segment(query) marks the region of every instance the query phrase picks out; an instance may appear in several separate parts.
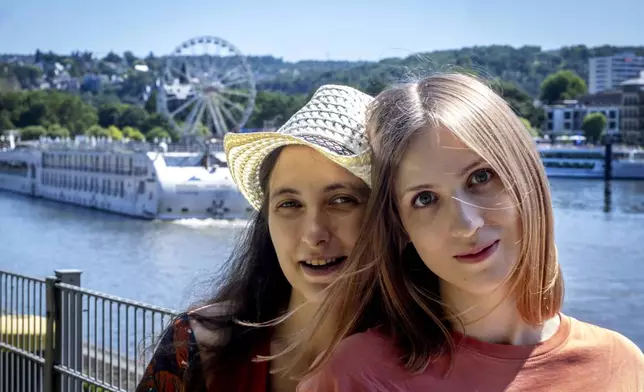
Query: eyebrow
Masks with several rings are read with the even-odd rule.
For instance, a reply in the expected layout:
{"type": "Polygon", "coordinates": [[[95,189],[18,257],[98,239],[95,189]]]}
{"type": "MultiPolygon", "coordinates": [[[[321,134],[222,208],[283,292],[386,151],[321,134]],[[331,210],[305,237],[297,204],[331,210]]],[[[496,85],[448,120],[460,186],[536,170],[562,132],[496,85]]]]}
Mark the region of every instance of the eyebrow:
{"type": "MultiPolygon", "coordinates": [[[[355,186],[356,185],[345,183],[332,183],[323,188],[324,193],[332,192],[337,190],[346,189],[355,191],[361,194],[361,195],[368,191],[363,187],[355,186]]],[[[271,199],[281,195],[288,194],[301,195],[301,192],[294,188],[288,187],[280,187],[270,194],[271,199]]]]}
{"type": "MultiPolygon", "coordinates": [[[[474,168],[482,163],[483,161],[482,159],[478,159],[464,167],[459,173],[461,177],[466,175],[470,171],[474,168]]],[[[431,189],[435,188],[433,185],[429,184],[419,184],[406,188],[403,194],[405,194],[413,191],[417,191],[423,189],[431,189]]]]}

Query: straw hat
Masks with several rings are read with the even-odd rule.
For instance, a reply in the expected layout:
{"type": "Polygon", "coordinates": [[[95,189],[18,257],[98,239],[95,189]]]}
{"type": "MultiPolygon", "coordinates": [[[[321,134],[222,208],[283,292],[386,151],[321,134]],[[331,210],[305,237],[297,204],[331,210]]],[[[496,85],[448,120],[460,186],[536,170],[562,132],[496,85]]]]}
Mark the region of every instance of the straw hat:
{"type": "Polygon", "coordinates": [[[259,169],[267,155],[279,147],[289,145],[303,145],[311,147],[363,180],[370,186],[370,151],[365,132],[366,110],[369,103],[374,99],[370,96],[350,87],[335,85],[324,85],[318,89],[307,104],[297,112],[278,130],[274,132],[232,133],[225,134],[224,145],[227,162],[233,179],[241,192],[255,209],[260,210],[264,198],[259,181],[259,169]]]}

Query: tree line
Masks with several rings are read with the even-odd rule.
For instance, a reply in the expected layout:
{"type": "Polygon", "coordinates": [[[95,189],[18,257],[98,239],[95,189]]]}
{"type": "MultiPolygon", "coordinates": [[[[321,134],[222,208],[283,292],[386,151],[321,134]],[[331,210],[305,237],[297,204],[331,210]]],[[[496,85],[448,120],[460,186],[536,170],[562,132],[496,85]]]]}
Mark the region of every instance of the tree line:
{"type": "MultiPolygon", "coordinates": [[[[544,52],[539,47],[527,46],[519,48],[495,45],[413,55],[403,59],[398,58],[384,59],[378,62],[304,61],[291,63],[269,56],[251,56],[247,59],[256,75],[258,91],[254,111],[244,127],[251,128],[278,127],[302,106],[320,84],[335,83],[350,85],[374,96],[389,85],[408,78],[411,69],[423,70],[423,64],[451,64],[456,68],[480,75],[489,80],[491,85],[510,105],[535,135],[540,133],[546,119],[543,109],[534,105],[536,97],[546,104],[565,99],[571,99],[586,93],[587,87],[584,81],[589,57],[612,54],[627,50],[644,55],[644,47],[622,48],[608,46],[593,48],[582,46],[567,47],[556,51],[544,52]]],[[[28,130],[25,136],[48,135],[52,136],[88,134],[107,135],[117,138],[121,135],[136,139],[168,137],[176,140],[179,136],[164,117],[157,113],[154,93],[144,102],[137,102],[146,86],[153,84],[153,74],[162,68],[163,58],[151,54],[141,59],[126,51],[122,56],[112,53],[98,60],[90,52],[79,52],[64,56],[37,51],[33,59],[42,67],[17,63],[0,65],[0,129],[35,127],[28,130]],[[55,63],[63,64],[71,75],[81,75],[85,72],[100,72],[112,76],[118,74],[124,77],[122,83],[108,84],[97,90],[82,86],[79,92],[72,94],[50,90],[37,90],[37,81],[44,76],[53,77],[55,73],[50,65],[55,63]],[[145,64],[150,67],[150,72],[136,72],[131,68],[138,64],[145,64]]]]}
{"type": "MultiPolygon", "coordinates": [[[[109,136],[118,140],[124,136],[135,140],[161,138],[179,139],[179,135],[162,114],[157,113],[154,94],[143,106],[120,102],[114,97],[107,99],[99,94],[93,95],[89,98],[79,95],[49,89],[0,92],[0,129],[23,129],[23,139],[35,139],[41,136],[61,137],[81,135],[109,136]]],[[[302,94],[287,94],[277,91],[263,90],[256,93],[255,108],[244,127],[253,128],[278,127],[296,112],[309,98],[313,91],[302,94]]],[[[525,122],[532,133],[538,135],[545,119],[544,110],[534,105],[532,97],[514,83],[500,80],[491,81],[491,86],[502,96],[525,122]]],[[[571,71],[560,71],[545,78],[541,86],[540,99],[547,104],[560,100],[572,98],[587,92],[586,83],[577,75],[571,71]]],[[[388,86],[382,82],[377,88],[373,87],[368,93],[375,95],[388,86]]],[[[202,134],[206,134],[207,130],[201,129],[202,134]]]]}
{"type": "Polygon", "coordinates": [[[125,137],[135,140],[170,138],[175,140],[179,137],[163,115],[155,113],[151,113],[140,107],[116,102],[106,103],[96,106],[86,103],[77,95],[54,90],[37,90],[33,91],[13,91],[0,93],[0,130],[20,129],[22,140],[32,140],[44,136],[65,138],[81,135],[94,136],[109,136],[116,140],[125,137]]]}
{"type": "MultiPolygon", "coordinates": [[[[448,69],[473,70],[482,75],[512,83],[535,99],[540,93],[541,83],[547,76],[563,70],[570,70],[586,81],[588,77],[588,62],[591,57],[609,56],[624,52],[644,55],[644,46],[609,46],[588,47],[584,45],[567,46],[554,50],[545,50],[538,46],[513,47],[506,45],[490,45],[412,54],[406,57],[386,58],[379,61],[347,61],[309,60],[290,62],[271,56],[247,56],[246,60],[254,74],[259,91],[278,91],[289,95],[306,94],[323,84],[334,83],[357,86],[364,91],[371,92],[379,90],[382,86],[410,77],[448,69]]],[[[0,54],[0,75],[0,88],[10,86],[26,89],[37,87],[40,76],[51,80],[59,70],[55,64],[61,65],[73,77],[81,77],[88,74],[98,74],[123,77],[123,81],[118,88],[107,88],[106,94],[117,94],[121,101],[126,102],[139,97],[143,87],[153,84],[154,75],[162,70],[165,58],[151,53],[144,57],[138,57],[129,51],[119,54],[112,52],[101,58],[88,51],[68,54],[57,54],[52,52],[36,51],[33,55],[23,56],[24,61],[9,63],[17,57],[0,54]],[[133,67],[145,64],[151,72],[136,72],[133,67]]],[[[92,90],[91,86],[86,84],[85,89],[92,90]]]]}

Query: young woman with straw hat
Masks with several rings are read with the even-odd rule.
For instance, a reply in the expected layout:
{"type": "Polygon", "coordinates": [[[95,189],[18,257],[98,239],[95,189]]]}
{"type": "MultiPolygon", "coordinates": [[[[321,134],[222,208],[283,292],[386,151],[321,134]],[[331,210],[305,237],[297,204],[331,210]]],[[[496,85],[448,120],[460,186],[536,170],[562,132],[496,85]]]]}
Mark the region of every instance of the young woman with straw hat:
{"type": "MultiPolygon", "coordinates": [[[[308,103],[277,131],[242,134],[227,134],[224,141],[228,164],[235,183],[256,211],[227,263],[222,282],[213,297],[177,317],[164,334],[136,392],[215,391],[261,392],[268,391],[294,391],[296,382],[278,371],[281,363],[289,359],[288,354],[270,361],[261,361],[280,351],[288,350],[285,342],[309,323],[323,289],[334,279],[346,263],[361,228],[365,206],[370,190],[370,153],[364,130],[366,108],[373,98],[352,88],[333,85],[319,87],[308,103]]],[[[301,364],[305,369],[327,343],[323,337],[291,350],[305,353],[308,363],[301,364]]],[[[331,318],[322,323],[321,328],[335,328],[331,318]]]]}
{"type": "MultiPolygon", "coordinates": [[[[330,289],[312,325],[332,314],[338,326],[327,351],[311,370],[315,374],[299,386],[301,392],[360,391],[606,391],[644,392],[644,356],[640,348],[622,334],[580,321],[562,313],[564,286],[555,243],[554,219],[548,181],[538,151],[525,127],[504,100],[480,80],[465,74],[439,74],[388,89],[377,96],[370,110],[367,131],[373,152],[372,196],[364,219],[369,232],[364,231],[345,270],[348,276],[330,289]],[[385,321],[365,332],[357,332],[356,321],[367,304],[376,302],[388,311],[385,321]]],[[[319,335],[310,331],[301,335],[305,341],[319,335]]]]}

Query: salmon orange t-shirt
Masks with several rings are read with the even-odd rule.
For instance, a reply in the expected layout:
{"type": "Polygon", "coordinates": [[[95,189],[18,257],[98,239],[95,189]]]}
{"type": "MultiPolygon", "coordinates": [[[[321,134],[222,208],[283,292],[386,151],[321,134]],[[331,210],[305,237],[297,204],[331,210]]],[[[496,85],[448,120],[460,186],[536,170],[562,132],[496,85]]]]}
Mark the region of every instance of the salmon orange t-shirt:
{"type": "Polygon", "coordinates": [[[644,354],[635,344],[621,334],[577,320],[561,314],[561,324],[554,336],[538,345],[518,346],[487,343],[453,332],[457,345],[453,367],[447,375],[442,377],[440,369],[445,369],[445,362],[432,364],[421,374],[412,374],[406,371],[399,359],[401,354],[390,339],[375,329],[350,336],[341,342],[329,361],[319,372],[299,384],[298,392],[355,392],[359,391],[426,392],[501,392],[531,391],[536,392],[644,392],[644,354]]]}

